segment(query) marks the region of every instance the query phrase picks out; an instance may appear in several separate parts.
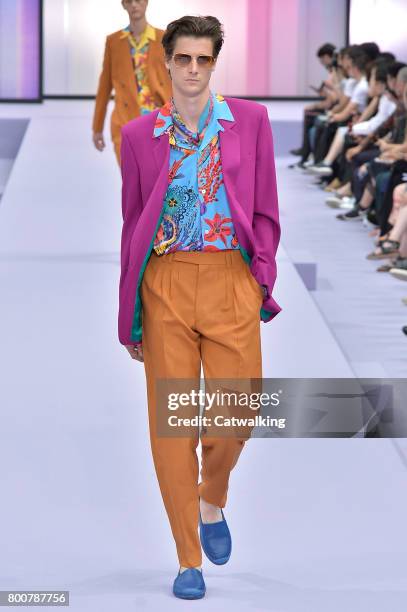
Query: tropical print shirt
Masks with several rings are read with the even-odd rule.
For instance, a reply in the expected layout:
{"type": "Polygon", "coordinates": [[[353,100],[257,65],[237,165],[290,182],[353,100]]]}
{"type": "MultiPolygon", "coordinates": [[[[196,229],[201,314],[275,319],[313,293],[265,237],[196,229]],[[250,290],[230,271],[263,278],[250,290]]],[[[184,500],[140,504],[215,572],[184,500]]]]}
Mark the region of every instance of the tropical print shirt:
{"type": "Polygon", "coordinates": [[[154,138],[164,133],[168,134],[170,145],[170,162],[167,192],[163,203],[164,209],[161,223],[155,237],[153,247],[158,256],[178,250],[187,251],[215,251],[227,249],[238,249],[239,245],[235,232],[223,180],[219,139],[219,132],[225,130],[218,120],[235,120],[227,103],[222,96],[211,93],[207,104],[200,117],[197,134],[192,133],[182,120],[175,107],[173,99],[166,103],[158,113],[154,130],[154,138]]]}
{"type": "Polygon", "coordinates": [[[150,40],[155,40],[156,36],[155,29],[148,23],[141,35],[138,44],[130,31],[130,25],[122,31],[122,37],[128,37],[135,75],[138,97],[139,106],[141,115],[147,114],[158,107],[157,106],[149,88],[147,76],[147,58],[150,40]]]}

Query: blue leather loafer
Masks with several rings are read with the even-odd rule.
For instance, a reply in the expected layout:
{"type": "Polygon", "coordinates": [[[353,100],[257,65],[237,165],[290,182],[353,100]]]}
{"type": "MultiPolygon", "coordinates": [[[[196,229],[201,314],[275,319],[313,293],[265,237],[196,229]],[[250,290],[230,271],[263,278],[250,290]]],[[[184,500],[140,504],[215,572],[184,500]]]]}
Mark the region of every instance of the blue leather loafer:
{"type": "Polygon", "coordinates": [[[179,571],[178,575],[174,581],[173,588],[173,592],[176,597],[186,599],[198,599],[204,597],[206,588],[202,573],[201,571],[195,568],[189,568],[181,573],[179,571]]]}
{"type": "Polygon", "coordinates": [[[221,508],[222,520],[214,523],[203,523],[202,520],[201,513],[199,516],[199,521],[200,539],[202,547],[208,559],[213,563],[217,565],[221,565],[227,563],[231,554],[232,544],[231,535],[222,509],[221,508]]]}

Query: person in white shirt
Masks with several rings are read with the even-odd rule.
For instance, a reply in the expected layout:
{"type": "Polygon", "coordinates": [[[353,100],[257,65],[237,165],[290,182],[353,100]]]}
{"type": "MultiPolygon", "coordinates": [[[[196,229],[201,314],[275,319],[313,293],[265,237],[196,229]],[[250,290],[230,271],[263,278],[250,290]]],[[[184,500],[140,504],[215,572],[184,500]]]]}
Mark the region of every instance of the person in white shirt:
{"type": "Polygon", "coordinates": [[[342,122],[348,120],[356,113],[362,113],[367,104],[369,87],[367,82],[365,69],[367,60],[365,53],[356,46],[350,48],[347,54],[350,60],[348,70],[349,77],[355,81],[348,85],[351,90],[351,97],[344,109],[340,112],[328,113],[328,120],[331,122],[342,122]]]}
{"type": "Polygon", "coordinates": [[[348,78],[344,78],[342,82],[343,93],[349,100],[351,97],[356,84],[356,80],[355,79],[351,77],[346,77],[348,78]]]}
{"type": "MultiPolygon", "coordinates": [[[[369,118],[363,113],[353,125],[350,131],[347,126],[338,127],[336,134],[328,153],[323,161],[318,165],[313,167],[313,173],[322,176],[331,176],[333,172],[332,165],[339,155],[343,150],[345,140],[345,136],[348,131],[354,136],[358,137],[370,135],[378,129],[382,124],[386,122],[395,111],[397,106],[390,96],[387,90],[387,70],[385,64],[379,62],[372,67],[368,90],[368,94],[375,100],[376,114],[369,118]]],[[[357,98],[361,101],[363,89],[361,87],[354,100],[357,105],[357,98]]],[[[361,80],[357,83],[356,87],[360,86],[361,80]]]]}

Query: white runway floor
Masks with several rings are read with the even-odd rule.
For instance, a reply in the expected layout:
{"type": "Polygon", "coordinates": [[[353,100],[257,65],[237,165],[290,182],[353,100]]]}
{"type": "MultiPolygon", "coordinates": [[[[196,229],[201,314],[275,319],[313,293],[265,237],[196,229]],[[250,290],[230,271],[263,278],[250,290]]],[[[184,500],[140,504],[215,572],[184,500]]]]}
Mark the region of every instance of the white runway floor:
{"type": "MultiPolygon", "coordinates": [[[[110,147],[100,156],[90,144],[91,102],[49,102],[42,106],[0,106],[0,117],[32,117],[0,204],[0,360],[1,386],[0,473],[3,493],[0,514],[0,589],[70,589],[72,610],[83,612],[177,609],[184,605],[170,594],[177,569],[175,550],[150,456],[143,365],[132,361],[117,339],[118,254],[121,224],[119,172],[110,147]]],[[[232,477],[226,514],[233,534],[234,554],[227,566],[215,568],[205,558],[203,567],[208,591],[206,599],[192,604],[212,610],[267,610],[278,612],[405,612],[407,593],[407,541],[405,523],[407,512],[407,443],[403,440],[297,439],[250,440],[232,477]]],[[[352,377],[355,373],[316,304],[304,286],[282,242],[278,258],[279,276],[275,295],[283,310],[273,322],[262,325],[264,377],[352,377]]],[[[282,227],[291,218],[281,200],[282,227]]]]}

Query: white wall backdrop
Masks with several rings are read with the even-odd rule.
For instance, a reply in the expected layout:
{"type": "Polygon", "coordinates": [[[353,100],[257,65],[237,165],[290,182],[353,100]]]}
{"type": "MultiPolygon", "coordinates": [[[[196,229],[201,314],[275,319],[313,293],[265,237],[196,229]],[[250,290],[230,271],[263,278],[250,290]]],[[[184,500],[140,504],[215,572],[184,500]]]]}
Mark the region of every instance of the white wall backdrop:
{"type": "Polygon", "coordinates": [[[350,42],[353,44],[359,44],[365,41],[375,41],[383,51],[389,51],[395,54],[400,61],[407,62],[407,0],[351,0],[350,23],[350,42]]]}
{"type": "MultiPolygon", "coordinates": [[[[345,44],[346,22],[346,0],[150,0],[147,15],[150,24],[164,29],[170,21],[186,14],[215,14],[225,26],[226,39],[212,82],[213,89],[223,94],[247,96],[253,95],[296,96],[312,95],[309,84],[317,85],[325,74],[315,56],[317,47],[326,42],[332,42],[340,47],[345,44]]],[[[44,0],[44,95],[91,95],[95,93],[102,63],[105,35],[127,26],[127,16],[119,0],[44,0]]]]}
{"type": "MultiPolygon", "coordinates": [[[[105,36],[128,25],[127,13],[123,9],[119,0],[44,0],[44,95],[91,95],[95,93],[102,62],[105,36]]],[[[217,0],[175,0],[171,2],[150,0],[147,17],[152,25],[164,29],[170,21],[186,14],[216,14],[227,30],[227,41],[222,52],[213,80],[213,88],[225,91],[246,91],[246,0],[221,1],[217,0]]]]}

